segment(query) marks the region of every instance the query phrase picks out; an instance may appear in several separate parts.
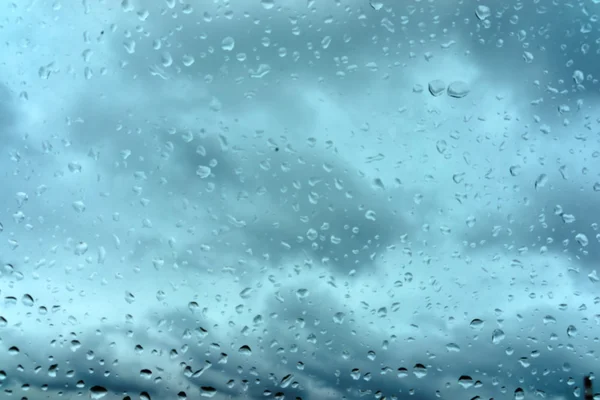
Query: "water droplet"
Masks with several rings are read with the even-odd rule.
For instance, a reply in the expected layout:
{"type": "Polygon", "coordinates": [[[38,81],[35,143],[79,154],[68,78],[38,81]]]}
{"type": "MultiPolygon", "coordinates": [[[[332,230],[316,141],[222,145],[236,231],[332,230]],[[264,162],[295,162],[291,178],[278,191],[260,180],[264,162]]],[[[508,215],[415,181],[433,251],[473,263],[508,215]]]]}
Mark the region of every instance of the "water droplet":
{"type": "Polygon", "coordinates": [[[460,376],[458,380],[458,384],[464,388],[467,389],[473,386],[474,383],[472,377],[464,375],[462,376],[460,376]]]}
{"type": "Polygon", "coordinates": [[[309,290],[307,289],[302,288],[297,290],[296,295],[299,300],[301,300],[309,296],[309,290]]]}
{"type": "Polygon", "coordinates": [[[406,378],[408,375],[408,370],[406,368],[402,367],[401,367],[396,371],[398,371],[397,374],[398,378],[406,378]]]}
{"type": "Polygon", "coordinates": [[[224,51],[231,51],[234,49],[235,45],[235,40],[231,37],[227,37],[222,40],[221,46],[224,51]]]}
{"type": "Polygon", "coordinates": [[[143,369],[141,370],[140,371],[140,377],[144,378],[145,379],[150,379],[152,376],[152,371],[149,369],[143,369]]]}
{"type": "Polygon", "coordinates": [[[523,400],[525,397],[525,393],[523,389],[521,388],[517,388],[514,393],[514,399],[517,400],[523,400]]]}
{"type": "Polygon", "coordinates": [[[370,5],[374,10],[379,11],[383,6],[383,2],[379,0],[370,0],[370,5]]]}
{"type": "Polygon", "coordinates": [[[34,305],[34,301],[33,297],[29,294],[24,294],[22,298],[22,304],[24,304],[26,306],[30,307],[34,305]]]}
{"type": "Polygon", "coordinates": [[[365,214],[365,218],[372,221],[376,221],[376,213],[374,211],[370,210],[368,210],[365,214]]]}
{"type": "Polygon", "coordinates": [[[511,166],[509,169],[511,176],[515,177],[519,175],[521,171],[521,166],[517,165],[513,165],[515,166],[511,166]]]}
{"type": "Polygon", "coordinates": [[[577,336],[578,332],[576,327],[572,325],[569,325],[567,328],[567,333],[568,337],[572,338],[577,336]]]}
{"type": "Polygon", "coordinates": [[[15,346],[10,346],[8,350],[8,354],[14,356],[20,353],[20,352],[19,348],[15,346]]]}
{"type": "Polygon", "coordinates": [[[468,95],[470,91],[470,89],[467,83],[463,81],[455,81],[451,83],[450,83],[447,90],[447,94],[451,97],[456,98],[462,98],[468,95]]]}
{"type": "Polygon", "coordinates": [[[539,175],[534,184],[534,188],[537,190],[544,187],[547,183],[548,181],[548,177],[546,174],[543,174],[539,175]]]}
{"type": "Polygon", "coordinates": [[[74,254],[80,256],[80,255],[84,255],[87,252],[88,248],[88,244],[85,242],[81,241],[75,246],[74,250],[74,254]]]}
{"type": "Polygon", "coordinates": [[[333,319],[334,323],[338,324],[342,324],[344,321],[345,317],[345,313],[341,312],[338,312],[334,314],[333,319]]]}
{"type": "Polygon", "coordinates": [[[269,10],[273,8],[274,6],[274,0],[261,0],[262,7],[267,10],[269,10]]]}
{"type": "Polygon", "coordinates": [[[250,287],[243,289],[239,294],[242,299],[246,299],[250,298],[251,295],[253,291],[252,288],[248,288],[250,287]]]}
{"type": "Polygon", "coordinates": [[[450,352],[459,352],[460,350],[460,346],[455,343],[448,343],[446,346],[447,351],[450,352]]]}
{"type": "Polygon", "coordinates": [[[467,227],[471,228],[475,226],[476,222],[476,217],[474,216],[468,216],[466,220],[466,223],[467,227]]]}
{"type": "Polygon", "coordinates": [[[318,232],[313,228],[311,228],[307,231],[306,236],[310,241],[313,241],[317,239],[318,237],[318,232]]]}
{"type": "Polygon", "coordinates": [[[478,19],[482,21],[486,19],[491,15],[491,11],[490,7],[484,5],[480,5],[476,7],[475,13],[478,19]]]}
{"type": "Polygon", "coordinates": [[[204,179],[210,176],[212,171],[211,168],[212,167],[200,165],[197,168],[196,173],[200,178],[204,179]]]}
{"type": "Polygon", "coordinates": [[[443,94],[446,89],[446,84],[441,80],[437,79],[429,82],[428,87],[429,91],[432,96],[437,97],[443,94]]]}
{"type": "Polygon", "coordinates": [[[292,374],[288,374],[281,379],[280,383],[280,387],[283,388],[287,388],[292,382],[294,378],[294,375],[292,374]]]}
{"type": "Polygon", "coordinates": [[[77,340],[72,340],[70,344],[70,348],[72,352],[74,352],[78,350],[81,346],[81,342],[77,340]]]}
{"type": "Polygon", "coordinates": [[[185,55],[182,56],[182,62],[184,66],[188,67],[192,66],[195,62],[195,58],[193,56],[185,54],[185,55]]]}
{"type": "Polygon", "coordinates": [[[575,240],[581,245],[579,246],[585,247],[589,244],[589,240],[586,235],[582,233],[578,233],[575,237],[575,240]]]}
{"type": "Polygon", "coordinates": [[[251,348],[247,345],[244,345],[239,348],[239,353],[248,356],[252,354],[251,348]]]}
{"type": "Polygon", "coordinates": [[[418,378],[422,378],[426,376],[427,374],[427,368],[422,364],[416,364],[413,369],[413,371],[414,375],[418,378]]]}
{"type": "Polygon", "coordinates": [[[374,351],[370,350],[367,354],[367,358],[372,361],[376,359],[376,353],[374,351]]]}
{"type": "Polygon", "coordinates": [[[108,393],[107,389],[101,386],[94,386],[89,389],[91,399],[96,400],[101,399],[107,395],[108,393]]]}
{"type": "Polygon", "coordinates": [[[498,344],[502,342],[505,338],[505,332],[500,329],[495,329],[492,333],[492,343],[494,344],[498,344]]]}

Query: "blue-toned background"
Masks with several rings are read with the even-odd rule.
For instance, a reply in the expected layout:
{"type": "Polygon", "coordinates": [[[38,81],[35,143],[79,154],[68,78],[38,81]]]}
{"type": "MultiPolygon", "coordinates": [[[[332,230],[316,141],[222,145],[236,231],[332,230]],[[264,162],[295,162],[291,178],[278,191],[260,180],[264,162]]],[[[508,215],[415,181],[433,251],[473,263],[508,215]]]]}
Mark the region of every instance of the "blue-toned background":
{"type": "Polygon", "coordinates": [[[599,280],[600,147],[598,140],[600,4],[590,1],[556,1],[310,0],[197,1],[103,0],[63,1],[26,0],[0,5],[2,39],[0,113],[0,398],[173,399],[359,399],[576,398],[584,376],[598,367],[599,280]]]}

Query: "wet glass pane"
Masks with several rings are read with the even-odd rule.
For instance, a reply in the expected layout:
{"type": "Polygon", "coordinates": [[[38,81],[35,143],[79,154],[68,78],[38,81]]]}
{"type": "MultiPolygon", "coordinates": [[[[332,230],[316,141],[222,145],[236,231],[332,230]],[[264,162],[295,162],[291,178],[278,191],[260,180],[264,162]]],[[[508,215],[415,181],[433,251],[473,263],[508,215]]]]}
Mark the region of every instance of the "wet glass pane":
{"type": "Polygon", "coordinates": [[[600,258],[599,29],[600,1],[350,0],[22,0],[0,4],[2,51],[0,93],[0,399],[305,399],[591,399],[600,346],[600,258]]]}

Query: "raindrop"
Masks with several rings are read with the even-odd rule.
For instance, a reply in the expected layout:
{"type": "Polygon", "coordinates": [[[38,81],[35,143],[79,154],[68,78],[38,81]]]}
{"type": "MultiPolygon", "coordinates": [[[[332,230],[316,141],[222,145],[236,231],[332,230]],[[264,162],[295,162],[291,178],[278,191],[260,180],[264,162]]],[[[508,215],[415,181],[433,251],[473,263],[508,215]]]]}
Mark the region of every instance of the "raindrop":
{"type": "Polygon", "coordinates": [[[248,356],[252,354],[251,348],[247,345],[244,345],[239,348],[239,353],[248,356]]]}
{"type": "Polygon", "coordinates": [[[491,10],[488,6],[482,5],[480,5],[476,7],[475,13],[478,19],[483,21],[484,20],[488,18],[491,14],[491,10]]]}
{"type": "Polygon", "coordinates": [[[298,299],[301,300],[309,296],[309,294],[310,294],[308,289],[303,289],[305,288],[297,290],[296,294],[298,299]]]}
{"type": "Polygon", "coordinates": [[[264,9],[269,10],[273,8],[274,6],[274,0],[261,0],[261,3],[264,9]]]}
{"type": "Polygon", "coordinates": [[[504,340],[505,338],[505,332],[500,329],[495,329],[492,333],[492,343],[494,344],[498,344],[504,340]]]}
{"type": "Polygon", "coordinates": [[[431,95],[435,97],[441,96],[444,92],[446,88],[446,84],[441,80],[437,79],[436,80],[430,81],[428,85],[428,88],[431,95]]]}
{"type": "Polygon", "coordinates": [[[534,187],[537,191],[537,189],[542,188],[547,184],[548,180],[548,176],[546,174],[542,174],[540,175],[539,175],[534,184],[534,187]]]}
{"type": "Polygon", "coordinates": [[[338,312],[334,314],[333,319],[334,323],[338,324],[342,324],[344,321],[345,315],[346,314],[342,312],[338,312]]]}
{"type": "Polygon", "coordinates": [[[468,95],[470,91],[468,84],[462,81],[454,81],[448,86],[447,93],[450,97],[457,98],[462,98],[468,95]]]}
{"type": "Polygon", "coordinates": [[[88,248],[88,244],[85,242],[81,241],[75,246],[74,250],[74,254],[79,256],[84,254],[87,252],[88,248]]]}
{"type": "Polygon", "coordinates": [[[210,167],[201,165],[199,165],[196,170],[196,176],[197,174],[200,178],[204,179],[210,176],[212,171],[210,167]]]}
{"type": "Polygon", "coordinates": [[[414,375],[418,378],[422,378],[426,376],[427,374],[427,368],[422,364],[416,364],[414,367],[413,371],[414,375]]]}
{"type": "Polygon", "coordinates": [[[448,343],[446,346],[447,351],[450,352],[459,352],[460,350],[460,346],[455,343],[448,343]]]}
{"type": "Polygon", "coordinates": [[[473,386],[474,383],[472,377],[464,375],[458,379],[458,384],[464,388],[467,389],[473,386]]]}
{"type": "Polygon", "coordinates": [[[383,6],[383,2],[379,0],[370,0],[370,5],[375,11],[379,11],[383,6]]]}
{"type": "Polygon", "coordinates": [[[80,213],[84,212],[86,209],[86,207],[83,201],[76,201],[72,203],[72,204],[73,209],[77,212],[80,213]]]}
{"type": "Polygon", "coordinates": [[[127,303],[131,304],[135,301],[135,297],[131,292],[127,291],[125,293],[125,299],[127,303]]]}
{"type": "Polygon", "coordinates": [[[148,369],[144,369],[140,370],[140,377],[146,379],[150,379],[152,376],[152,371],[148,369]]]}
{"type": "Polygon", "coordinates": [[[94,386],[89,389],[91,399],[96,400],[100,399],[106,396],[108,393],[107,389],[101,386],[94,386]]]}
{"type": "Polygon", "coordinates": [[[580,246],[585,247],[589,244],[589,240],[585,234],[581,233],[580,233],[575,236],[575,240],[579,243],[580,246]]]}
{"type": "Polygon", "coordinates": [[[24,304],[26,306],[30,307],[34,305],[34,301],[33,297],[29,294],[24,294],[22,298],[22,304],[24,304]]]}
{"type": "Polygon", "coordinates": [[[572,325],[569,325],[567,328],[567,333],[568,337],[572,338],[577,336],[578,332],[576,327],[572,325]]]}
{"type": "Polygon", "coordinates": [[[235,45],[235,40],[231,37],[227,37],[222,40],[221,46],[224,51],[231,51],[234,49],[235,45]]]}
{"type": "Polygon", "coordinates": [[[517,400],[523,400],[525,397],[525,393],[523,389],[521,388],[517,388],[514,393],[514,399],[517,400]]]}

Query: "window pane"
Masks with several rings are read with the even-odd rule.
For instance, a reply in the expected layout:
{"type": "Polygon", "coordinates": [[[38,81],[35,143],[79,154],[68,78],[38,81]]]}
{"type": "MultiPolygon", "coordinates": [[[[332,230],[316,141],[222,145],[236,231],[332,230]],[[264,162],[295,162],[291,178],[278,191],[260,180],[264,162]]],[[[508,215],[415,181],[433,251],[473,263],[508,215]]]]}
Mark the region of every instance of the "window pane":
{"type": "Polygon", "coordinates": [[[600,169],[598,131],[598,1],[318,0],[155,0],[27,0],[0,5],[4,51],[1,88],[0,309],[0,397],[20,399],[319,399],[388,399],[591,398],[598,347],[600,169]]]}

